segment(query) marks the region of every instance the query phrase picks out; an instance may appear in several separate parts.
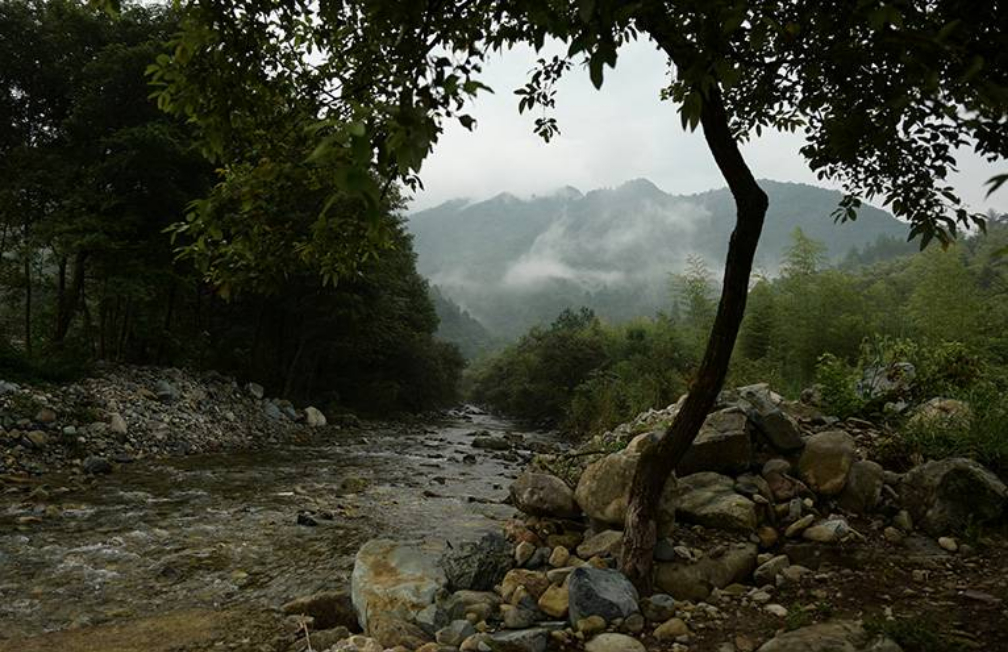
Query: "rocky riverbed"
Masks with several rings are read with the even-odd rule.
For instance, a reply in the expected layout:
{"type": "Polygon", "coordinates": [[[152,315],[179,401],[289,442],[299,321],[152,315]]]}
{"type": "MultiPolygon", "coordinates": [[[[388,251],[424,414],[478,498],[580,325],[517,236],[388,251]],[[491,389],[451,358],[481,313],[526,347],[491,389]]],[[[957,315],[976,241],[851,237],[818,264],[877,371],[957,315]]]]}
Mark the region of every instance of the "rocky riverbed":
{"type": "MultiPolygon", "coordinates": [[[[222,649],[262,652],[543,652],[550,650],[601,652],[927,652],[1008,649],[1008,488],[991,472],[969,459],[917,460],[912,468],[886,469],[872,459],[879,442],[892,434],[870,421],[831,419],[810,402],[788,402],[762,384],[724,392],[675,477],[669,478],[660,504],[653,595],[643,596],[617,570],[630,481],[642,453],[658,442],[679,404],[650,412],[570,452],[546,434],[523,433],[472,408],[433,424],[320,424],[310,412],[257,396],[256,389],[211,377],[219,410],[213,412],[201,380],[184,386],[171,401],[138,390],[141,402],[106,398],[79,450],[66,437],[39,447],[28,434],[61,431],[58,394],[43,396],[56,418],[43,409],[6,427],[15,467],[3,476],[0,506],[0,651],[191,652],[222,649]],[[247,452],[171,455],[162,442],[207,442],[236,404],[267,439],[243,438],[236,427],[222,439],[247,452]],[[181,418],[198,433],[151,438],[170,412],[159,407],[182,403],[181,418]],[[106,436],[122,401],[132,437],[106,436]],[[106,450],[107,475],[80,460],[106,450]],[[136,456],[117,457],[127,444],[136,456]]],[[[969,407],[940,398],[909,408],[916,419],[963,418],[969,407]]]]}
{"type": "MultiPolygon", "coordinates": [[[[811,405],[786,401],[763,384],[724,392],[675,476],[669,476],[658,510],[658,544],[654,551],[654,595],[642,595],[617,569],[632,477],[643,453],[658,442],[679,404],[645,415],[571,454],[539,456],[510,487],[513,500],[525,515],[471,547],[444,551],[404,541],[371,540],[358,551],[351,589],[354,617],[328,649],[332,652],[377,652],[388,649],[427,652],[544,652],[548,650],[599,652],[931,652],[1008,649],[1008,558],[1005,553],[1008,488],[993,473],[970,459],[928,460],[904,472],[888,470],[870,459],[874,441],[887,434],[868,421],[828,418],[811,405]],[[358,624],[367,636],[345,637],[358,624]]],[[[913,409],[913,418],[960,418],[965,410],[933,410],[934,400],[913,409]]]]}
{"type": "MultiPolygon", "coordinates": [[[[112,474],[91,474],[74,462],[58,464],[44,457],[48,471],[39,477],[7,474],[0,485],[0,650],[123,650],[210,650],[216,643],[228,649],[286,650],[291,639],[279,607],[295,597],[347,587],[355,553],[365,540],[380,535],[459,543],[496,529],[515,509],[503,503],[509,483],[535,451],[555,450],[551,436],[516,432],[507,424],[472,410],[457,412],[444,421],[422,425],[376,424],[316,429],[308,443],[271,444],[260,450],[180,456],[142,455],[123,464],[111,457],[112,474]]],[[[262,399],[247,396],[246,389],[225,385],[253,409],[260,409],[262,399]]]]}

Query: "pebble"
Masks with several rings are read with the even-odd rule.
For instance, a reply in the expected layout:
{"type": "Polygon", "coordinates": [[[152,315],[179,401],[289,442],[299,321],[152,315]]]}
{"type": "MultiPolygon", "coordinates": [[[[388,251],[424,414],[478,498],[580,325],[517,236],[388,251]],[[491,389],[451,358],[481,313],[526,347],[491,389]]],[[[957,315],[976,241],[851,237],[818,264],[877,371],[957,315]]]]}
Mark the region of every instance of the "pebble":
{"type": "Polygon", "coordinates": [[[951,537],[939,537],[937,541],[939,546],[943,549],[949,552],[956,552],[959,548],[957,541],[951,537]]]}
{"type": "Polygon", "coordinates": [[[681,636],[690,634],[687,624],[680,618],[675,617],[670,619],[655,629],[654,635],[657,639],[665,641],[674,640],[681,636]]]}
{"type": "Polygon", "coordinates": [[[789,538],[796,536],[810,526],[811,526],[815,519],[814,514],[807,514],[788,526],[785,532],[785,537],[789,538]]]}
{"type": "Polygon", "coordinates": [[[772,615],[782,618],[786,617],[788,614],[788,610],[783,606],[779,604],[769,604],[764,607],[764,610],[772,615]]]}

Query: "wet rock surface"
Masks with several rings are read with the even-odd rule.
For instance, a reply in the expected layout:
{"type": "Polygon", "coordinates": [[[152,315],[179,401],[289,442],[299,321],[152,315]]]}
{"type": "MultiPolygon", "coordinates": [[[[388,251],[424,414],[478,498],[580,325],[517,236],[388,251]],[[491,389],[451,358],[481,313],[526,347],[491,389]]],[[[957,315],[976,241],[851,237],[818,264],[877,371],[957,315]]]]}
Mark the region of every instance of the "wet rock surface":
{"type": "MultiPolygon", "coordinates": [[[[467,462],[474,425],[503,437],[511,425],[480,414],[459,414],[444,423],[376,424],[358,429],[326,430],[329,439],[256,451],[143,460],[121,465],[110,475],[87,475],[74,471],[50,472],[41,479],[3,479],[0,508],[0,650],[34,649],[23,641],[47,631],[68,629],[83,638],[105,626],[115,627],[183,609],[276,610],[296,598],[349,589],[354,558],[360,546],[377,532],[396,538],[429,538],[458,547],[500,530],[500,523],[515,512],[507,503],[507,486],[520,470],[523,462],[504,459],[490,450],[467,462]],[[315,527],[298,526],[297,515],[303,512],[312,516],[315,527]]],[[[239,649],[272,649],[273,630],[263,641],[239,649]]],[[[528,434],[530,444],[553,445],[549,435],[528,434]]],[[[240,641],[242,627],[229,628],[240,641]]],[[[255,622],[272,622],[257,616],[255,622]]]]}

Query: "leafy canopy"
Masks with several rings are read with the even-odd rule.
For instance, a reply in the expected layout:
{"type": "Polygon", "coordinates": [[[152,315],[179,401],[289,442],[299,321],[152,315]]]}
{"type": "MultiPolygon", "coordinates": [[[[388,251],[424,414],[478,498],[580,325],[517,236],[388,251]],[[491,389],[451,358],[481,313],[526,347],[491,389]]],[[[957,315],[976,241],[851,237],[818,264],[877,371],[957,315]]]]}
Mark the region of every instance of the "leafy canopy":
{"type": "MultiPolygon", "coordinates": [[[[566,55],[543,60],[518,92],[520,110],[542,109],[535,129],[547,140],[560,128],[548,112],[555,102],[554,82],[576,65],[585,67],[596,87],[604,82],[605,69],[616,65],[620,46],[634,39],[649,38],[669,56],[669,80],[661,95],[676,104],[684,126],[696,128],[702,106],[716,93],[722,97],[733,134],[741,141],[766,129],[803,130],[807,141],[800,151],[821,179],[840,182],[849,194],[838,211],[838,219],[854,219],[861,199],[882,200],[910,224],[910,236],[949,243],[959,228],[983,224],[982,217],[968,213],[948,182],[958,147],[969,147],[992,161],[1008,157],[1008,52],[1002,47],[999,26],[1008,23],[1004,2],[841,0],[825,5],[818,0],[645,0],[629,3],[613,0],[547,1],[387,2],[372,0],[289,1],[241,0],[225,3],[194,0],[185,5],[186,17],[172,56],[162,56],[150,71],[162,107],[187,116],[201,125],[207,153],[225,159],[255,160],[261,153],[237,147],[291,127],[290,115],[308,106],[312,124],[304,126],[314,146],[295,165],[327,169],[341,187],[377,208],[392,182],[418,188],[420,166],[450,119],[474,127],[465,107],[485,86],[478,78],[488,55],[521,43],[540,48],[551,38],[567,44],[566,55]]],[[[380,233],[365,232],[365,242],[380,244],[380,233]]]]}

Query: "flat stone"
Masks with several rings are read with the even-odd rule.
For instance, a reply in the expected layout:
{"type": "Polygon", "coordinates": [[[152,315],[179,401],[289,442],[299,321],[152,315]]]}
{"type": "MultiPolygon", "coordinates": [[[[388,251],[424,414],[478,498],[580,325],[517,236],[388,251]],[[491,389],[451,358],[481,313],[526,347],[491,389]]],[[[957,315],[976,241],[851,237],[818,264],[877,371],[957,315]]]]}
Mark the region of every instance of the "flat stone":
{"type": "Polygon", "coordinates": [[[709,472],[704,472],[691,475],[681,479],[675,491],[674,503],[677,515],[684,521],[698,524],[708,527],[733,531],[751,531],[757,526],[756,504],[735,492],[733,478],[709,472]]]}
{"type": "Polygon", "coordinates": [[[655,629],[654,635],[658,640],[667,641],[674,640],[679,637],[690,634],[689,629],[683,620],[679,618],[672,618],[667,621],[655,629]]]}
{"type": "Polygon", "coordinates": [[[900,652],[900,647],[889,639],[873,637],[865,631],[860,623],[849,621],[834,621],[812,625],[788,632],[782,632],[759,648],[757,652],[900,652]]]}
{"type": "Polygon", "coordinates": [[[776,576],[791,564],[786,555],[778,555],[762,564],[754,571],[753,576],[754,580],[758,586],[769,584],[774,584],[776,576]]]}
{"type": "Polygon", "coordinates": [[[585,559],[589,559],[595,556],[618,556],[622,546],[623,532],[615,530],[605,530],[583,541],[577,548],[577,553],[580,558],[585,559]]]}
{"type": "Polygon", "coordinates": [[[627,635],[616,633],[603,633],[594,637],[586,643],[584,648],[586,652],[646,652],[646,649],[642,643],[636,639],[627,635]]]}
{"type": "Polygon", "coordinates": [[[822,521],[805,529],[801,534],[804,539],[821,543],[833,543],[841,540],[852,532],[846,520],[837,518],[822,521]]]}

